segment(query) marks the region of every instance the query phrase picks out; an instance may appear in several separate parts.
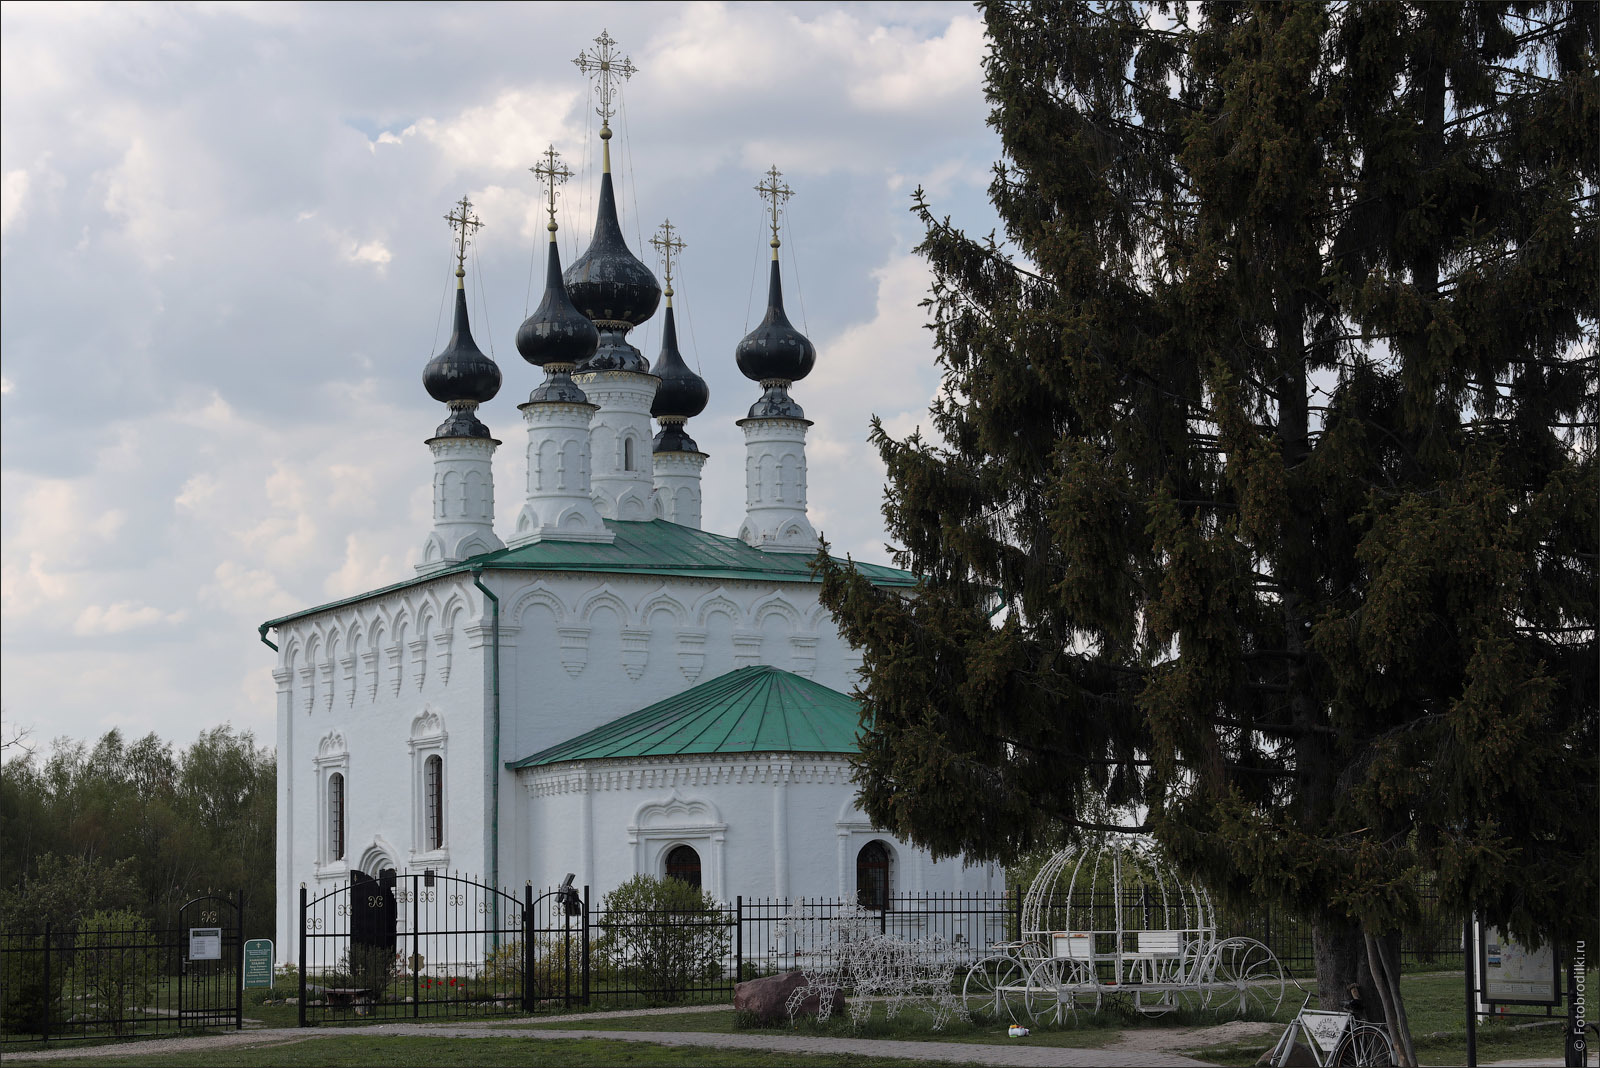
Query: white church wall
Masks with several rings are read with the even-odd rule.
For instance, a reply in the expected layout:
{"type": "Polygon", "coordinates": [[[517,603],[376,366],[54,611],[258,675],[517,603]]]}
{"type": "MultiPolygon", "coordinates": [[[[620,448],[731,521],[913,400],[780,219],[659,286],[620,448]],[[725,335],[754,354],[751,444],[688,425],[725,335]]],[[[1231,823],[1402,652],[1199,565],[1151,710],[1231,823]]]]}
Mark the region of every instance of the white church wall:
{"type": "MultiPolygon", "coordinates": [[[[495,821],[488,767],[499,777],[500,886],[551,885],[573,870],[599,894],[643,870],[656,874],[677,826],[702,857],[708,886],[726,895],[853,895],[855,846],[840,860],[839,797],[854,797],[844,760],[797,756],[782,770],[768,758],[689,761],[692,770],[585,770],[586,788],[549,789],[503,766],[742,666],[769,663],[846,693],[855,686],[859,658],[841,641],[812,584],[619,574],[487,571],[480,577],[500,598],[501,744],[496,754],[489,726],[492,707],[492,631],[487,600],[468,575],[449,575],[289,622],[278,630],[279,857],[276,874],[281,952],[291,960],[297,948],[299,885],[313,896],[343,883],[355,869],[452,870],[490,878],[489,831],[495,821]],[[428,849],[422,815],[421,762],[435,752],[444,759],[445,841],[428,849]],[[345,840],[342,858],[328,856],[329,782],[333,773],[345,776],[345,840]],[[681,791],[687,823],[665,822],[673,788],[681,791]],[[713,819],[690,804],[710,803],[721,816],[713,819]]],[[[922,860],[906,868],[897,889],[980,889],[987,883],[955,865],[922,860]]]]}
{"type": "Polygon", "coordinates": [[[276,873],[280,954],[291,960],[296,952],[300,884],[314,897],[346,881],[353,871],[441,869],[486,874],[485,710],[490,704],[486,653],[490,644],[483,594],[459,574],[294,621],[280,628],[278,680],[278,860],[276,873]],[[430,754],[443,758],[444,841],[435,849],[425,839],[423,763],[430,754]],[[335,773],[344,777],[344,842],[341,856],[333,856],[329,786],[335,773]]]}
{"type": "Polygon", "coordinates": [[[678,844],[694,847],[702,862],[702,886],[724,901],[769,897],[854,898],[857,854],[869,841],[880,840],[892,849],[891,893],[904,894],[1003,889],[1003,875],[991,866],[967,867],[951,860],[935,864],[927,854],[873,827],[855,807],[847,758],[813,754],[756,754],[746,757],[681,757],[571,762],[523,771],[518,797],[528,816],[525,846],[530,878],[536,886],[553,885],[573,871],[578,885],[588,885],[595,900],[636,874],[664,875],[666,853],[678,844]]]}

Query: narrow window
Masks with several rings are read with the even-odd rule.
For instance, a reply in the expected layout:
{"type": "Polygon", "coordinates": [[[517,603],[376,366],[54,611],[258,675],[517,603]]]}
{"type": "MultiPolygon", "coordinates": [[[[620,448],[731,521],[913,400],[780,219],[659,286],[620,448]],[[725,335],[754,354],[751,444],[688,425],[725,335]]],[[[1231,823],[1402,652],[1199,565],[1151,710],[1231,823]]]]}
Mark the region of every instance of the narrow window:
{"type": "Polygon", "coordinates": [[[329,818],[329,859],[334,861],[343,859],[345,854],[345,785],[343,774],[335,772],[330,776],[328,788],[329,818]]]}
{"type": "Polygon", "coordinates": [[[634,440],[630,437],[624,440],[624,471],[634,471],[634,440]]]}
{"type": "Polygon", "coordinates": [[[680,880],[696,888],[702,887],[702,877],[701,862],[698,854],[691,846],[679,845],[670,850],[666,859],[666,873],[668,878],[680,880]]]}
{"type": "Polygon", "coordinates": [[[888,850],[881,842],[871,841],[858,852],[857,865],[857,896],[859,905],[869,909],[881,910],[887,908],[890,884],[890,855],[888,850]]]}
{"type": "Polygon", "coordinates": [[[444,839],[442,765],[442,756],[430,755],[424,763],[424,792],[426,815],[425,842],[428,850],[442,849],[444,839]]]}

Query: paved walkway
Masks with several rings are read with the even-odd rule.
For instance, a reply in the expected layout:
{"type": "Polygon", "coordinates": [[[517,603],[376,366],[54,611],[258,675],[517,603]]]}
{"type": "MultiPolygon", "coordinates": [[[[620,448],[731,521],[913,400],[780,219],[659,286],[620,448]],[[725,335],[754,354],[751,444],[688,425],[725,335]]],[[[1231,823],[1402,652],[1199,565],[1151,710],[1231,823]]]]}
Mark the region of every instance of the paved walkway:
{"type": "MultiPolygon", "coordinates": [[[[974,1063],[1025,1068],[1105,1068],[1133,1064],[1162,1068],[1202,1066],[1207,1063],[1164,1052],[1140,1051],[1130,1060],[1130,1051],[1082,1049],[1024,1045],[999,1045],[788,1035],[693,1032],[608,1031],[600,1027],[562,1029],[521,1027],[508,1032],[507,1025],[461,1024],[417,1024],[399,1022],[352,1027],[334,1027],[261,1029],[202,1036],[151,1040],[83,1048],[62,1048],[6,1056],[6,1060],[46,1061],[67,1057],[137,1057],[152,1064],[171,1054],[222,1048],[262,1048],[339,1035],[398,1035],[462,1038],[516,1037],[534,1041],[557,1039],[601,1039],[666,1045],[791,1052],[797,1054],[852,1053],[872,1058],[905,1058],[937,1063],[974,1063]]],[[[589,1022],[608,1015],[636,1017],[647,1014],[636,1010],[612,1014],[590,1013],[578,1018],[589,1022]]],[[[684,1009],[668,1009],[667,1013],[680,1014],[684,1009]]],[[[573,1017],[557,1017],[556,1022],[566,1022],[573,1017]]]]}
{"type": "MultiPolygon", "coordinates": [[[[1126,1039],[1146,1032],[1125,1032],[1122,1040],[1103,1050],[1030,1045],[1025,1038],[1009,1045],[849,1038],[826,1036],[692,1032],[612,1031],[603,1027],[529,1028],[527,1017],[501,1023],[413,1023],[401,1021],[352,1027],[264,1028],[200,1036],[146,1040],[89,1047],[65,1046],[48,1050],[6,1054],[6,1061],[46,1061],[74,1057],[137,1057],[152,1064],[171,1054],[222,1048],[265,1048],[338,1035],[402,1035],[458,1038],[597,1039],[689,1046],[793,1052],[797,1054],[852,1053],[872,1058],[904,1058],[936,1063],[973,1063],[1024,1068],[1109,1068],[1126,1065],[1172,1068],[1204,1066],[1208,1063],[1165,1051],[1139,1048],[1126,1039]]],[[[722,1011],[725,1005],[572,1014],[539,1018],[538,1023],[595,1023],[610,1018],[722,1011]]],[[[1539,1065],[1558,1066],[1563,1062],[1557,1057],[1493,1062],[1484,1068],[1539,1065]]]]}

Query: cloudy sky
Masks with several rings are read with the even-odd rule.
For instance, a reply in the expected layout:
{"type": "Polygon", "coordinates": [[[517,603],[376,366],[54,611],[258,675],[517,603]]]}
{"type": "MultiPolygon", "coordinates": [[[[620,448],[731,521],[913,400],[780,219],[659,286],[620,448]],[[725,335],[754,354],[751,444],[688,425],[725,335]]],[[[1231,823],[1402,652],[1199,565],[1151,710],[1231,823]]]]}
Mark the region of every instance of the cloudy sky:
{"type": "MultiPolygon", "coordinates": [[[[733,347],[762,314],[765,241],[755,181],[775,163],[796,192],[786,225],[785,273],[790,314],[818,346],[817,370],[793,391],[815,422],[808,445],[812,518],[839,550],[883,561],[882,468],[863,442],[873,412],[902,434],[924,422],[937,379],[919,302],[928,284],[908,195],[920,182],[937,208],[976,233],[996,225],[984,194],[998,143],[983,122],[981,22],[962,4],[7,5],[0,9],[0,168],[3,172],[0,467],[3,598],[0,691],[7,731],[31,726],[35,740],[153,731],[182,745],[222,721],[272,737],[272,654],[255,635],[262,620],[408,577],[429,527],[431,457],[423,442],[444,412],[420,388],[420,370],[448,333],[440,318],[452,267],[446,210],[466,193],[485,222],[469,278],[477,338],[500,362],[506,383],[481,416],[506,443],[495,460],[501,530],[520,506],[522,428],[515,406],[539,380],[511,342],[542,282],[542,197],[527,169],[550,142],[580,174],[564,189],[563,258],[586,244],[594,207],[598,118],[573,58],[605,27],[637,66],[616,126],[624,228],[635,249],[668,216],[688,243],[678,283],[681,341],[712,387],[711,405],[689,428],[711,459],[704,478],[706,528],[732,535],[743,515],[742,442],[733,423],[760,391],[733,368],[733,347]]],[[[660,346],[657,320],[632,336],[652,359],[660,346]]]]}

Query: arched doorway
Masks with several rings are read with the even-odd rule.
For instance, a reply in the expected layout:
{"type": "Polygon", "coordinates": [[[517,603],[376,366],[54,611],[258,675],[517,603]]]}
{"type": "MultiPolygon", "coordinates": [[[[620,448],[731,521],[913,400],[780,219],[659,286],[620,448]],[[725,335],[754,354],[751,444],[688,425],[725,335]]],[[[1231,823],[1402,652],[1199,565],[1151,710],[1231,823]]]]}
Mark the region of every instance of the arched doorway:
{"type": "Polygon", "coordinates": [[[698,889],[702,887],[702,869],[701,860],[697,851],[688,845],[677,845],[668,851],[665,863],[666,877],[684,882],[698,889]]]}

